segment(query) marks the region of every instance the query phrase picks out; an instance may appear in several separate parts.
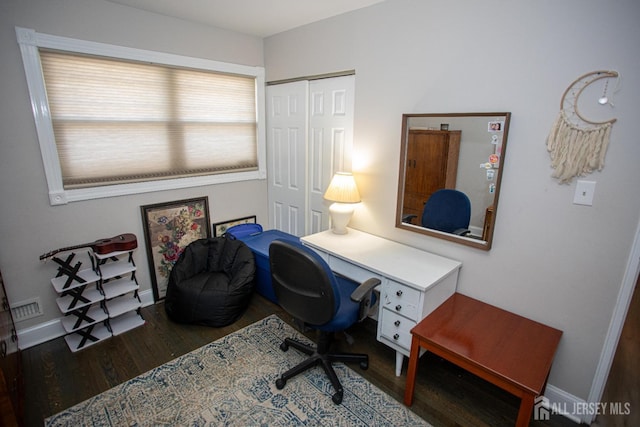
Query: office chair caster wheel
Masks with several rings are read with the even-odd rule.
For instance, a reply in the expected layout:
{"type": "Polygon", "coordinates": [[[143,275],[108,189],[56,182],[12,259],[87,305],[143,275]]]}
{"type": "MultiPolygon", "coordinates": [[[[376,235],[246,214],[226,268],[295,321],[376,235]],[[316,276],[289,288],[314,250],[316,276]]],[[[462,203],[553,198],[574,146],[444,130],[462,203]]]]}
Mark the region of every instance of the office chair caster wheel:
{"type": "Polygon", "coordinates": [[[369,365],[367,360],[362,362],[361,361],[359,365],[362,370],[367,370],[369,365]]]}
{"type": "Polygon", "coordinates": [[[340,392],[336,392],[332,397],[332,401],[337,405],[341,404],[341,403],[343,399],[343,393],[341,390],[340,392]]]}
{"type": "Polygon", "coordinates": [[[286,342],[282,342],[280,346],[280,349],[285,352],[288,351],[289,347],[287,343],[286,342]]]}
{"type": "Polygon", "coordinates": [[[279,390],[283,389],[286,384],[286,380],[282,379],[283,378],[278,378],[276,381],[276,386],[279,390]]]}

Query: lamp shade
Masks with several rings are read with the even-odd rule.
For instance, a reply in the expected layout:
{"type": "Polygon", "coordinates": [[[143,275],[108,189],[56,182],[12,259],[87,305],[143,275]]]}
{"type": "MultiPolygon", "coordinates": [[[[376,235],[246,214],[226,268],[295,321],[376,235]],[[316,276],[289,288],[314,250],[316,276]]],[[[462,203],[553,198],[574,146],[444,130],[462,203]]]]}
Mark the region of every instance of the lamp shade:
{"type": "Polygon", "coordinates": [[[359,203],[361,200],[353,175],[351,173],[343,172],[337,172],[332,179],[324,195],[325,200],[341,203],[359,203]]]}

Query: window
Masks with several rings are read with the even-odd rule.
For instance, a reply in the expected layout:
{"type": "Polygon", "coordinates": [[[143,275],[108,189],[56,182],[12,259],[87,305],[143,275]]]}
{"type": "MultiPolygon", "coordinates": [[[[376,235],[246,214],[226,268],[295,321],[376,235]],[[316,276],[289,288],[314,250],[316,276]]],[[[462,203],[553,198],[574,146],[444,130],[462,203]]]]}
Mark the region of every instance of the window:
{"type": "Polygon", "coordinates": [[[63,204],[70,201],[250,179],[262,179],[266,176],[264,156],[264,69],[126,48],[39,34],[31,30],[16,28],[21,47],[52,204],[63,204]]]}

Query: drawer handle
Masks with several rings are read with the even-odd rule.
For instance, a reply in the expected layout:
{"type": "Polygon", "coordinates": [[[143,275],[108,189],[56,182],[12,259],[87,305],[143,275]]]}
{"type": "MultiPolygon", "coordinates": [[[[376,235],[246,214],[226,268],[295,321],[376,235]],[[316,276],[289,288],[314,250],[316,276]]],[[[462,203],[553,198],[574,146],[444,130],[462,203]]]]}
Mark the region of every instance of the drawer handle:
{"type": "Polygon", "coordinates": [[[396,294],[398,297],[402,296],[403,293],[402,290],[398,290],[396,293],[396,294]]]}
{"type": "Polygon", "coordinates": [[[396,308],[395,306],[396,311],[401,311],[401,307],[402,309],[401,305],[396,305],[396,308]]]}
{"type": "Polygon", "coordinates": [[[395,326],[398,327],[399,327],[401,322],[398,320],[397,319],[394,323],[395,326]]]}
{"type": "Polygon", "coordinates": [[[393,338],[394,340],[398,340],[400,336],[398,335],[400,334],[395,333],[397,334],[394,334],[393,338]]]}

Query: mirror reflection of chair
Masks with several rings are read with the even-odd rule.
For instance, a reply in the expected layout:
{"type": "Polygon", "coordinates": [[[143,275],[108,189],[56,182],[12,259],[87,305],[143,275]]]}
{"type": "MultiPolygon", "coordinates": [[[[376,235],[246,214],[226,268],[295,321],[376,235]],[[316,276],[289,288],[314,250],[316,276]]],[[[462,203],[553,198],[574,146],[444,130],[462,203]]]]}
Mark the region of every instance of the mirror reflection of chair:
{"type": "MultiPolygon", "coordinates": [[[[469,198],[462,192],[452,189],[442,189],[433,193],[426,202],[423,211],[420,225],[427,228],[463,236],[470,233],[469,227],[471,211],[471,204],[469,198]]],[[[408,215],[403,218],[403,222],[410,222],[416,215],[408,215]]]]}
{"type": "Polygon", "coordinates": [[[281,240],[274,240],[269,247],[269,257],[273,287],[280,306],[298,321],[309,327],[317,330],[319,334],[316,346],[311,346],[287,337],[279,347],[286,352],[290,346],[308,355],[307,359],[282,374],[276,382],[277,389],[283,389],[289,379],[317,365],[321,365],[332,384],[334,391],[332,399],[335,404],[341,404],[343,397],[343,388],[332,366],[332,362],[359,363],[362,369],[368,369],[368,354],[336,353],[329,352],[334,332],[343,331],[366,317],[372,298],[373,288],[381,283],[377,278],[369,279],[361,284],[339,276],[334,275],[327,263],[315,252],[299,243],[281,240]]]}

